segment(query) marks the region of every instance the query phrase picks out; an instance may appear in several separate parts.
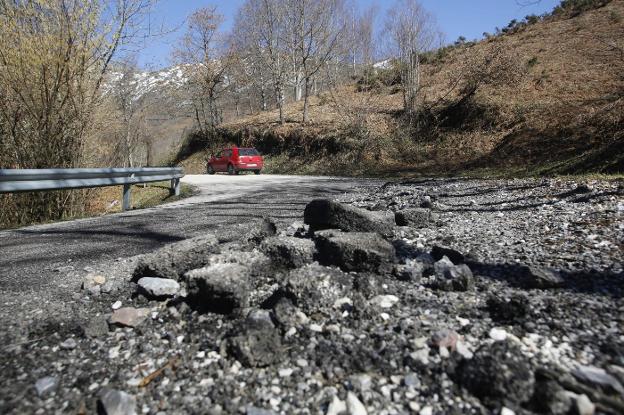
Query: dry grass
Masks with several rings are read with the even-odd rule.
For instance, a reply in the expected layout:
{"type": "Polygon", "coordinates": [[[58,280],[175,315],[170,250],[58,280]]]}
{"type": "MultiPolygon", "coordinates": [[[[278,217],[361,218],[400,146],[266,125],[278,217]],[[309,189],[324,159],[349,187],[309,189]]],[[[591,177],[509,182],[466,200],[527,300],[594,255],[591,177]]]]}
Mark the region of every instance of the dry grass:
{"type": "MultiPolygon", "coordinates": [[[[225,138],[235,144],[254,145],[268,153],[267,171],[284,172],[337,172],[369,175],[404,174],[455,174],[463,171],[505,167],[517,173],[572,173],[576,171],[623,171],[624,160],[616,154],[622,148],[624,121],[624,59],[613,46],[624,46],[624,0],[614,0],[606,6],[568,19],[552,19],[522,28],[518,31],[454,49],[440,61],[425,67],[422,107],[440,108],[461,98],[461,76],[473,67],[478,58],[504,54],[500,59],[514,62],[522,76],[512,82],[483,84],[470,101],[491,118],[481,125],[457,128],[443,127],[430,136],[404,126],[401,119],[402,96],[389,88],[375,92],[356,92],[355,86],[347,86],[311,99],[309,124],[301,125],[301,102],[286,106],[286,124],[279,125],[277,111],[264,112],[225,124],[222,129],[225,138]],[[350,156],[335,155],[337,148],[356,152],[350,156]],[[357,146],[369,148],[367,153],[357,146]]],[[[194,156],[182,164],[190,171],[204,172],[204,160],[194,156]]]]}
{"type": "MultiPolygon", "coordinates": [[[[94,188],[87,191],[81,190],[75,190],[71,192],[85,192],[85,205],[76,210],[77,213],[69,213],[63,216],[61,220],[69,220],[87,217],[101,216],[108,214],[121,212],[121,206],[123,186],[94,188]]],[[[132,209],[142,209],[177,200],[188,197],[194,193],[193,187],[182,183],[180,196],[170,196],[169,189],[169,182],[156,182],[143,185],[134,185],[132,188],[132,198],[131,196],[132,209]]],[[[7,229],[47,222],[38,222],[18,223],[10,214],[0,217],[0,229],[7,229]]],[[[12,196],[11,195],[0,195],[0,207],[5,208],[11,204],[4,203],[3,198],[12,196]]]]}

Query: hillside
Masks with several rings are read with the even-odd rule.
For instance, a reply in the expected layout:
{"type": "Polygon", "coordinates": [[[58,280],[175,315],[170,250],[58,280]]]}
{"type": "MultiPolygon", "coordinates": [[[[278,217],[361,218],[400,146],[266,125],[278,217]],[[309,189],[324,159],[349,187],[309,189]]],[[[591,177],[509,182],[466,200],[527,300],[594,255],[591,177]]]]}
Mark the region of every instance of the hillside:
{"type": "MultiPolygon", "coordinates": [[[[613,0],[598,8],[548,17],[532,24],[521,25],[476,43],[459,44],[427,57],[423,69],[418,118],[408,121],[402,114],[402,94],[391,69],[380,69],[332,92],[325,92],[312,100],[310,123],[300,124],[301,101],[287,106],[287,123],[279,125],[276,111],[260,113],[224,124],[220,129],[221,141],[257,147],[269,157],[269,170],[276,172],[364,174],[450,174],[464,172],[498,173],[505,167],[505,174],[560,174],[590,172],[618,173],[624,170],[624,0],[613,0]]],[[[189,172],[203,172],[203,151],[182,162],[189,172]]]]}

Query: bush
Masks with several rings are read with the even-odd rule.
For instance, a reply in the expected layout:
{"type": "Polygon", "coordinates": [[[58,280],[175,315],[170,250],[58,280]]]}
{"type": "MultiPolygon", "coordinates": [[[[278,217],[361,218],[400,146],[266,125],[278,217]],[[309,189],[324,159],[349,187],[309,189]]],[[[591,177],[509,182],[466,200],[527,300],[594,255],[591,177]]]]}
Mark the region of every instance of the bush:
{"type": "Polygon", "coordinates": [[[375,68],[370,67],[365,69],[364,73],[359,77],[356,83],[357,91],[360,92],[377,91],[377,92],[381,91],[384,87],[388,87],[398,85],[401,83],[400,71],[393,65],[391,69],[375,68]]]}
{"type": "Polygon", "coordinates": [[[611,2],[613,0],[562,0],[560,5],[555,7],[552,13],[553,16],[558,16],[573,17],[578,15],[586,11],[595,9],[603,7],[611,2]]]}

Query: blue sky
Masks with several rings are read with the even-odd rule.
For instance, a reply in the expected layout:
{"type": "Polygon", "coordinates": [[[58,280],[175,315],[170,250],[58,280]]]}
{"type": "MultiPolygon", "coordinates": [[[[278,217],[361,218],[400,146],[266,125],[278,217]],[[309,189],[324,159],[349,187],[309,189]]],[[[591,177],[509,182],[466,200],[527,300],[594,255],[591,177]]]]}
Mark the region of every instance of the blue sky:
{"type": "MultiPolygon", "coordinates": [[[[474,39],[481,38],[483,32],[493,32],[495,27],[504,27],[513,19],[520,19],[529,14],[541,14],[554,8],[561,1],[557,0],[541,0],[535,4],[522,6],[521,3],[529,3],[525,0],[421,0],[422,5],[435,16],[448,42],[452,42],[460,36],[464,36],[468,39],[474,39]]],[[[186,17],[198,8],[208,6],[215,5],[226,20],[224,26],[226,30],[231,26],[237,9],[245,0],[227,0],[223,1],[197,0],[160,0],[151,17],[152,25],[159,26],[163,24],[170,28],[180,28],[159,38],[147,38],[137,58],[140,67],[156,69],[168,66],[171,47],[181,35],[186,17]]],[[[385,11],[393,5],[394,1],[374,0],[355,0],[363,9],[373,4],[377,5],[379,22],[383,23],[385,11]]]]}

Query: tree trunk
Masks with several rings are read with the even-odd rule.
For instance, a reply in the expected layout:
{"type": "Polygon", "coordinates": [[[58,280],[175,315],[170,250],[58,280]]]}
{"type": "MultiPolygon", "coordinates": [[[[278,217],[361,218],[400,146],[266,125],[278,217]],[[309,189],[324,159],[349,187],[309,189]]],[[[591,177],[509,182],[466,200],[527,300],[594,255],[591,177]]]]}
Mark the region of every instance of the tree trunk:
{"type": "Polygon", "coordinates": [[[309,102],[310,82],[310,78],[306,76],[305,80],[304,91],[304,101],[303,118],[303,122],[304,124],[308,122],[309,114],[309,102]]]}

